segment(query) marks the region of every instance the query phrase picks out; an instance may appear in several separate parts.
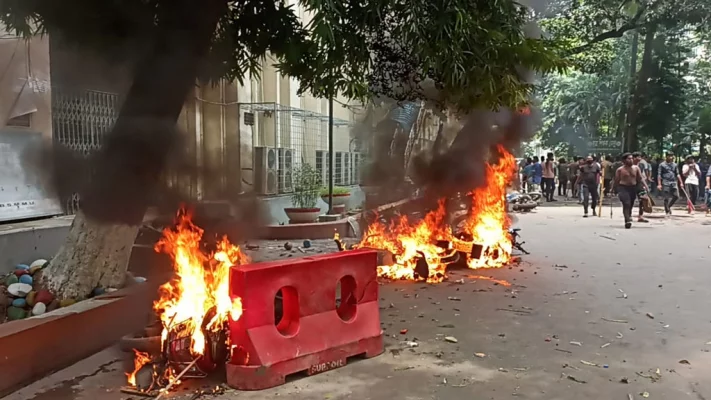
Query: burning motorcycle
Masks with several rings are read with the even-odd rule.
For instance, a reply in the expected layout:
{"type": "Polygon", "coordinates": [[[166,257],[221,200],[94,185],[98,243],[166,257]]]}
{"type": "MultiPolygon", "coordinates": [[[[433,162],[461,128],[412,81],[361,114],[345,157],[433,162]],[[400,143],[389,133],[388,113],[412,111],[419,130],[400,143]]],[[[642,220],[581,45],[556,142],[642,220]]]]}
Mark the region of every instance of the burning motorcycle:
{"type": "Polygon", "coordinates": [[[539,205],[538,201],[541,197],[540,193],[521,193],[517,191],[510,192],[506,196],[507,210],[512,211],[528,212],[534,209],[539,205]]]}

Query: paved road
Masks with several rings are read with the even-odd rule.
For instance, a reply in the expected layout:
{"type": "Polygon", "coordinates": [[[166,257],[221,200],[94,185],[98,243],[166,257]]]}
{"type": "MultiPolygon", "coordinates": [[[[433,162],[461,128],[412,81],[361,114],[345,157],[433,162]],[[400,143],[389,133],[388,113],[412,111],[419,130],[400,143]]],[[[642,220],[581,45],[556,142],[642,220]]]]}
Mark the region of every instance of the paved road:
{"type": "MultiPolygon", "coordinates": [[[[628,230],[622,229],[620,208],[615,210],[615,218],[581,218],[578,207],[550,207],[519,217],[518,223],[531,254],[518,266],[496,270],[452,272],[450,283],[431,285],[398,282],[381,285],[383,327],[388,336],[386,353],[379,357],[361,361],[321,375],[297,380],[275,389],[259,392],[229,392],[216,399],[261,399],[276,396],[294,399],[508,399],[512,398],[556,400],[585,399],[642,399],[645,392],[650,399],[711,399],[711,316],[708,311],[711,249],[707,221],[703,216],[655,219],[651,223],[628,230]],[[410,349],[401,344],[406,340],[419,340],[419,347],[410,349]],[[509,287],[477,276],[481,275],[510,283],[509,287]],[[445,342],[446,335],[456,337],[458,343],[445,342]],[[409,329],[406,335],[399,335],[400,329],[409,329]]],[[[124,381],[118,352],[111,348],[9,396],[6,400],[116,400],[130,397],[117,391],[124,381]]]]}

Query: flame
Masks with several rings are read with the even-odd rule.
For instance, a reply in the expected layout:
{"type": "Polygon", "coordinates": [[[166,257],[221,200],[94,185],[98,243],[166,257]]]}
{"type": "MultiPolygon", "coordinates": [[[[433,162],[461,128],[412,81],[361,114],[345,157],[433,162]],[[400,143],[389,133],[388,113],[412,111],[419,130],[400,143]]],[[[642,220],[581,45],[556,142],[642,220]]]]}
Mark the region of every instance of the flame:
{"type": "Polygon", "coordinates": [[[426,262],[427,274],[426,282],[434,283],[443,281],[446,277],[446,266],[456,260],[457,250],[467,255],[466,261],[469,268],[497,268],[505,265],[511,260],[512,244],[508,230],[510,223],[506,208],[505,196],[507,187],[513,178],[515,170],[515,158],[502,146],[497,147],[500,157],[496,164],[487,164],[486,176],[487,182],[485,186],[475,189],[470,193],[472,199],[471,212],[460,226],[456,227],[456,235],[447,220],[447,212],[444,199],[439,200],[437,209],[428,213],[423,220],[413,222],[406,216],[401,216],[388,224],[377,222],[370,225],[363,239],[356,247],[367,247],[385,250],[393,255],[393,260],[387,260],[377,268],[379,276],[392,279],[423,280],[422,275],[416,271],[422,271],[423,265],[418,268],[418,262],[426,262]],[[484,246],[481,257],[477,259],[471,257],[471,248],[475,244],[484,246]]]}
{"type": "Polygon", "coordinates": [[[151,361],[151,358],[149,354],[133,349],[135,354],[134,361],[134,370],[130,373],[126,373],[128,382],[132,386],[136,386],[136,375],[140,369],[151,361]]]}
{"type": "Polygon", "coordinates": [[[176,278],[160,287],[160,299],[154,303],[154,310],[159,314],[164,327],[162,334],[162,341],[166,339],[171,327],[181,323],[187,323],[191,336],[191,353],[196,356],[204,354],[205,344],[203,325],[210,331],[217,331],[223,328],[228,318],[237,319],[242,315],[241,299],[231,299],[229,288],[229,275],[230,267],[247,262],[247,258],[238,247],[231,244],[226,237],[219,241],[215,252],[208,256],[201,250],[200,245],[204,230],[193,224],[188,213],[180,211],[175,228],[164,230],[163,237],[156,245],[156,251],[167,253],[173,258],[176,278]],[[209,321],[205,321],[206,316],[214,307],[215,313],[209,321]]]}
{"type": "MultiPolygon", "coordinates": [[[[155,246],[155,251],[169,254],[172,258],[175,275],[174,279],[160,287],[159,292],[160,297],[152,306],[162,322],[161,340],[164,347],[169,333],[175,327],[184,323],[190,338],[190,354],[195,357],[204,355],[206,346],[205,331],[215,332],[224,329],[229,319],[236,321],[242,316],[242,303],[240,298],[231,299],[229,285],[230,267],[248,262],[248,257],[242,253],[238,246],[232,245],[225,236],[219,241],[213,254],[206,253],[200,248],[204,231],[192,223],[190,214],[182,209],[178,214],[174,228],[164,229],[162,238],[155,246]]],[[[136,364],[140,357],[136,354],[136,364]]],[[[130,376],[129,383],[133,384],[130,376]]]]}

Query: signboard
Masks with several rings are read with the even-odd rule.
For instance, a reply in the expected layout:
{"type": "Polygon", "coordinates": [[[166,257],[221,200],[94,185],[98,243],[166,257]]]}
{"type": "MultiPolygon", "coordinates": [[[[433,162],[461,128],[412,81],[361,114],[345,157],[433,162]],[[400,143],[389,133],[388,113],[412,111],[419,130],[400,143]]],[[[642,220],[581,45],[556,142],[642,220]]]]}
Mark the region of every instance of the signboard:
{"type": "Polygon", "coordinates": [[[42,142],[42,136],[40,132],[7,128],[0,130],[0,222],[63,214],[59,201],[51,194],[43,190],[39,176],[28,171],[23,167],[21,159],[23,152],[30,146],[40,146],[42,142]]]}
{"type": "Polygon", "coordinates": [[[622,140],[618,139],[595,139],[587,142],[588,151],[593,152],[607,152],[616,153],[622,151],[622,140]]]}

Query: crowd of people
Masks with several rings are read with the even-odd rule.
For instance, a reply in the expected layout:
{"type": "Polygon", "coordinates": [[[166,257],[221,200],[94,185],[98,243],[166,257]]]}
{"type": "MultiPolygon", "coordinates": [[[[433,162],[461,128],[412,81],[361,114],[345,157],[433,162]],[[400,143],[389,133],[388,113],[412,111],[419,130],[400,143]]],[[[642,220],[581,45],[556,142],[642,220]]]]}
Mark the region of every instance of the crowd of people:
{"type": "Polygon", "coordinates": [[[557,201],[556,197],[568,199],[577,199],[583,207],[584,217],[588,217],[590,210],[595,217],[600,194],[607,197],[617,195],[623,206],[623,212],[626,229],[632,226],[632,210],[635,202],[638,198],[639,208],[636,222],[647,223],[644,214],[651,212],[654,203],[653,196],[662,197],[666,216],[671,216],[673,206],[682,195],[694,206],[700,201],[704,202],[707,217],[711,210],[711,170],[707,161],[697,162],[694,156],[689,155],[680,163],[676,162],[677,157],[671,153],[667,153],[665,158],[650,159],[645,153],[623,153],[615,161],[611,155],[601,156],[574,157],[569,161],[564,158],[556,160],[553,153],[548,153],[546,157],[530,157],[521,161],[519,174],[523,192],[540,192],[547,203],[557,201]],[[705,190],[700,190],[701,185],[705,185],[705,190]]]}

